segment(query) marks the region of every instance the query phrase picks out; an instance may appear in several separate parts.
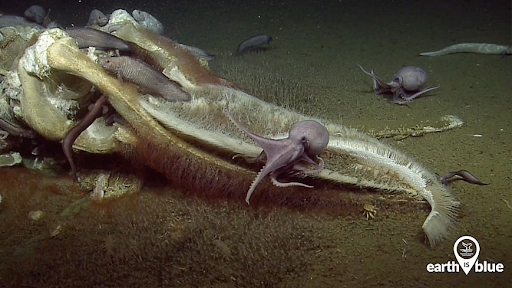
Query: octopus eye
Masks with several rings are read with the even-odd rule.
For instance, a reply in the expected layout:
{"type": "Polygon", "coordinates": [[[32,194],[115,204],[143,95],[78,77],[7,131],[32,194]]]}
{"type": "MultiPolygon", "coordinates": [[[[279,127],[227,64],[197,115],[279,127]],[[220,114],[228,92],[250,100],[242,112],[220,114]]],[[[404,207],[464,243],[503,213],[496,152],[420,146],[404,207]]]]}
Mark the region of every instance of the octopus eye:
{"type": "Polygon", "coordinates": [[[301,142],[303,146],[306,149],[304,150],[309,150],[309,143],[308,139],[304,136],[301,138],[301,142]]]}

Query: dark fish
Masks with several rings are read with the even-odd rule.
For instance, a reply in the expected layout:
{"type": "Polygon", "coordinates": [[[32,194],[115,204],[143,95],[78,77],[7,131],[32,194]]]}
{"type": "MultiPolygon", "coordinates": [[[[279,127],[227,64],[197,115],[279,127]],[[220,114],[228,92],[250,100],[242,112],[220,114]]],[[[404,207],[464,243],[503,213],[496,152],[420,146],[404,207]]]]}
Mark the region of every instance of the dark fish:
{"type": "Polygon", "coordinates": [[[466,181],[467,182],[472,184],[483,185],[487,185],[490,183],[484,183],[479,180],[469,172],[465,170],[457,170],[459,171],[447,172],[445,173],[440,176],[440,182],[445,185],[452,181],[457,179],[466,181]],[[462,178],[456,178],[452,180],[450,179],[455,176],[459,176],[462,178]]]}
{"type": "Polygon", "coordinates": [[[201,49],[197,47],[177,43],[179,44],[176,45],[188,51],[192,54],[198,59],[204,59],[208,61],[214,60],[215,59],[215,55],[212,55],[201,49]]]}
{"type": "Polygon", "coordinates": [[[43,29],[44,27],[38,24],[27,21],[25,18],[19,16],[7,15],[3,15],[5,16],[0,16],[0,28],[6,27],[17,26],[26,26],[38,28],[43,29]]]}
{"type": "Polygon", "coordinates": [[[256,35],[249,38],[240,43],[237,50],[238,54],[242,54],[248,51],[255,49],[259,46],[266,44],[269,44],[272,39],[272,37],[268,35],[264,34],[260,34],[262,35],[256,35]]]}
{"type": "Polygon", "coordinates": [[[40,24],[43,24],[45,18],[47,14],[44,8],[38,5],[32,5],[26,10],[25,10],[24,14],[27,20],[40,24]]]}
{"type": "Polygon", "coordinates": [[[105,69],[116,74],[118,77],[138,85],[140,90],[146,93],[160,96],[170,101],[187,101],[191,100],[191,95],[182,90],[178,84],[170,80],[164,75],[150,66],[150,65],[142,61],[125,56],[113,57],[99,59],[99,64],[105,69]]]}
{"type": "Polygon", "coordinates": [[[76,166],[73,159],[72,152],[72,148],[73,144],[80,134],[90,126],[96,119],[102,115],[103,105],[107,103],[107,98],[105,95],[101,95],[96,101],[93,107],[85,117],[77,125],[70,129],[64,138],[62,144],[62,148],[65,155],[70,165],[73,181],[76,181],[76,175],[77,171],[76,166]]]}
{"type": "Polygon", "coordinates": [[[158,20],[152,15],[147,12],[139,10],[133,10],[132,15],[135,20],[141,25],[145,28],[154,32],[158,34],[163,34],[164,30],[164,28],[160,21],[158,20]]]}
{"type": "Polygon", "coordinates": [[[81,48],[95,47],[98,49],[103,50],[107,50],[116,49],[122,51],[129,51],[130,49],[128,43],[121,39],[111,34],[94,29],[90,28],[68,28],[64,31],[71,37],[75,39],[80,49],[81,48]]]}
{"type": "Polygon", "coordinates": [[[13,122],[0,118],[0,129],[1,129],[7,132],[11,135],[16,136],[28,138],[35,138],[37,134],[36,132],[32,130],[26,129],[13,122]]]}
{"type": "Polygon", "coordinates": [[[87,26],[97,25],[100,26],[104,26],[108,23],[109,19],[110,18],[106,17],[104,13],[99,10],[95,9],[91,11],[90,16],[88,21],[87,26]]]}

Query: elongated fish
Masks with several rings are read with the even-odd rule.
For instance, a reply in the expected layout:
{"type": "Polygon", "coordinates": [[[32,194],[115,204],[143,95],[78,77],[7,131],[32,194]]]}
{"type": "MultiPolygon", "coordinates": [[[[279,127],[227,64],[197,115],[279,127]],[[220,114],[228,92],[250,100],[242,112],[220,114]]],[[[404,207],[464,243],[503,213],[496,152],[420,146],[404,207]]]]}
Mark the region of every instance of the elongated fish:
{"type": "Polygon", "coordinates": [[[139,10],[133,10],[132,15],[135,20],[141,25],[147,29],[151,30],[157,33],[158,34],[163,34],[164,30],[164,26],[153,16],[147,12],[139,10]]]}
{"type": "Polygon", "coordinates": [[[109,19],[110,18],[106,17],[104,13],[97,9],[95,9],[91,11],[87,25],[88,26],[96,25],[101,26],[101,27],[106,25],[108,23],[109,19]]]}
{"type": "Polygon", "coordinates": [[[111,72],[115,73],[123,79],[138,85],[141,91],[157,96],[160,96],[170,101],[187,101],[191,100],[191,95],[182,90],[178,84],[170,80],[164,75],[146,63],[142,61],[125,56],[104,58],[99,59],[99,64],[105,69],[111,72]]]}
{"type": "Polygon", "coordinates": [[[102,115],[102,111],[103,107],[108,101],[106,95],[101,95],[94,104],[93,108],[89,112],[77,125],[70,129],[64,138],[62,144],[62,148],[65,155],[71,168],[71,173],[73,181],[77,181],[77,169],[73,159],[72,150],[73,144],[83,131],[87,129],[96,119],[102,115]]]}
{"type": "Polygon", "coordinates": [[[94,29],[88,28],[69,28],[65,30],[67,34],[71,37],[75,39],[80,49],[81,48],[95,47],[98,49],[104,50],[115,49],[122,51],[129,51],[130,49],[128,43],[121,39],[111,34],[94,29]]]}
{"type": "Polygon", "coordinates": [[[208,61],[214,60],[215,59],[215,55],[212,55],[201,49],[197,47],[187,45],[178,43],[177,45],[182,48],[188,51],[194,55],[197,59],[204,59],[208,61]]]}
{"type": "Polygon", "coordinates": [[[424,56],[439,56],[454,53],[472,53],[494,55],[499,55],[512,54],[512,46],[508,46],[495,44],[479,43],[463,43],[459,44],[452,45],[440,50],[432,52],[426,52],[418,54],[424,56]]]}
{"type": "Polygon", "coordinates": [[[43,25],[43,22],[47,14],[47,13],[43,7],[39,5],[32,5],[26,10],[25,10],[24,14],[27,20],[34,22],[38,24],[43,25]]]}
{"type": "Polygon", "coordinates": [[[271,42],[272,38],[271,36],[264,34],[260,34],[262,35],[256,35],[249,38],[245,40],[240,43],[237,50],[238,54],[242,54],[256,48],[257,47],[265,44],[269,44],[271,42]]]}
{"type": "Polygon", "coordinates": [[[459,170],[457,171],[447,172],[441,175],[439,179],[442,184],[446,185],[450,182],[454,180],[463,180],[467,182],[472,184],[483,185],[489,185],[489,183],[485,183],[481,181],[469,172],[465,170],[459,170]],[[452,179],[455,176],[460,176],[460,178],[456,178],[452,179]]]}
{"type": "Polygon", "coordinates": [[[30,22],[28,21],[24,18],[19,16],[9,15],[3,15],[5,16],[0,16],[0,28],[6,27],[17,26],[25,26],[38,28],[43,29],[44,27],[36,23],[30,22]]]}
{"type": "Polygon", "coordinates": [[[5,119],[1,118],[0,119],[0,129],[5,131],[9,133],[9,135],[18,136],[28,138],[35,138],[37,134],[36,132],[32,130],[26,129],[15,123],[5,119]]]}

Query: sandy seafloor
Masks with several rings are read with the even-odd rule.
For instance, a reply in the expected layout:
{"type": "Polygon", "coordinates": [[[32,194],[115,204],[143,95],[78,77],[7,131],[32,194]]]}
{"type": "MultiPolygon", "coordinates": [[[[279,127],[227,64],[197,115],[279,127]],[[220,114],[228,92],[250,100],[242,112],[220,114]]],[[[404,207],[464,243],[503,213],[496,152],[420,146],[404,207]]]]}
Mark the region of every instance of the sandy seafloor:
{"type": "MultiPolygon", "coordinates": [[[[54,19],[67,26],[84,24],[92,7],[108,12],[115,8],[140,9],[150,12],[165,24],[166,35],[182,43],[199,47],[217,56],[210,64],[213,71],[232,80],[248,91],[263,91],[261,97],[311,115],[343,121],[345,125],[365,131],[430,125],[446,114],[459,116],[465,124],[459,129],[402,140],[383,140],[437,173],[465,169],[491,185],[479,186],[457,181],[451,185],[452,192],[462,203],[457,229],[441,245],[431,248],[423,240],[421,226],[429,210],[424,204],[416,208],[391,211],[379,206],[374,220],[367,221],[361,211],[340,215],[318,211],[292,211],[283,208],[253,209],[229,201],[214,203],[180,194],[168,186],[152,185],[138,193],[99,207],[87,206],[67,220],[59,216],[64,208],[87,193],[72,184],[67,175],[47,176],[21,168],[0,169],[2,203],[0,207],[0,285],[88,287],[275,287],[505,287],[510,285],[512,277],[512,210],[505,202],[512,203],[511,167],[512,125],[512,58],[494,55],[456,54],[437,57],[420,57],[417,53],[437,50],[453,44],[467,42],[493,43],[507,45],[511,43],[511,9],[509,1],[309,1],[268,1],[155,1],[151,3],[118,1],[49,1],[54,19]],[[411,65],[424,68],[429,75],[428,84],[442,87],[403,107],[372,93],[372,80],[359,70],[358,63],[388,81],[400,67],[411,65]],[[454,260],[453,243],[464,234],[478,239],[481,249],[478,260],[505,264],[504,273],[427,273],[427,263],[444,263],[454,260]],[[237,45],[248,36],[262,33],[273,35],[272,50],[240,57],[234,55],[237,45]],[[287,99],[277,99],[264,94],[283,86],[287,99]],[[40,209],[47,215],[38,221],[29,220],[27,213],[40,209]],[[54,237],[48,236],[60,225],[62,230],[54,237]]],[[[5,12],[19,13],[31,4],[21,1],[17,7],[0,7],[5,12]]]]}

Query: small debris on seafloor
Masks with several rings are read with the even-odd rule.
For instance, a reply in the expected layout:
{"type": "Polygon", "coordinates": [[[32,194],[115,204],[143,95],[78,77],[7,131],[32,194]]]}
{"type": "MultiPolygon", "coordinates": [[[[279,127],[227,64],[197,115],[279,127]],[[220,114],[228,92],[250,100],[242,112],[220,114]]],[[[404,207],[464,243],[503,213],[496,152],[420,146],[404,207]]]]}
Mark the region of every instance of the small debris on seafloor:
{"type": "Polygon", "coordinates": [[[30,211],[28,214],[30,219],[34,220],[35,221],[40,220],[43,216],[44,214],[45,213],[40,210],[36,210],[38,211],[30,211]]]}

